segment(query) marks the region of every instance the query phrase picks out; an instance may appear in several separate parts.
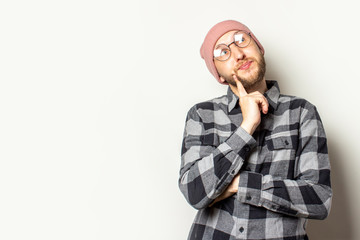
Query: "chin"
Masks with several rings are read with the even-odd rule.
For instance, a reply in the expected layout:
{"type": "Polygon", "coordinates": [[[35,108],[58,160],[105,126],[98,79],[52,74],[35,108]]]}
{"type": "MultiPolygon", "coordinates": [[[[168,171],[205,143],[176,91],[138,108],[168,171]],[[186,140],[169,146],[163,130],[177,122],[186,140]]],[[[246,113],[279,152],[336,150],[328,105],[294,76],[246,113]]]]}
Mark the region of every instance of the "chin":
{"type": "Polygon", "coordinates": [[[254,87],[259,84],[262,80],[263,79],[258,78],[260,79],[256,79],[247,81],[242,79],[240,80],[245,89],[250,89],[254,87]]]}
{"type": "Polygon", "coordinates": [[[256,85],[263,80],[263,75],[260,75],[259,71],[256,71],[256,73],[250,74],[248,75],[250,76],[242,76],[237,75],[237,77],[240,81],[244,87],[245,88],[251,88],[256,85]]]}
{"type": "MultiPolygon", "coordinates": [[[[239,70],[236,74],[237,77],[240,81],[246,90],[247,87],[249,89],[254,87],[258,84],[264,80],[264,78],[266,70],[266,65],[264,57],[262,56],[260,60],[260,61],[254,61],[254,63],[256,62],[256,64],[251,68],[246,71],[245,70],[245,74],[240,74],[243,73],[239,70]]],[[[224,77],[224,78],[227,83],[231,85],[236,86],[236,83],[232,76],[232,75],[224,77]]]]}
{"type": "Polygon", "coordinates": [[[262,59],[259,64],[256,65],[256,69],[251,69],[251,71],[246,74],[242,76],[238,74],[237,75],[238,78],[245,88],[252,88],[254,87],[264,80],[265,73],[266,71],[266,67],[264,59],[262,59]]]}

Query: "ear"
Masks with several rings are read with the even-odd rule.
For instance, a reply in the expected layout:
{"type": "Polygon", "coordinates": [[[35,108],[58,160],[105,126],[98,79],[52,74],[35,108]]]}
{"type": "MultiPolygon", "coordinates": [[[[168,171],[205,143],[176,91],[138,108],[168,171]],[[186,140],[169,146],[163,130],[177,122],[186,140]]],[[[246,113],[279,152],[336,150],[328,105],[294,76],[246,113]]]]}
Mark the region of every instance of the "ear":
{"type": "Polygon", "coordinates": [[[219,76],[220,81],[221,83],[225,83],[226,82],[224,78],[221,76],[219,76]]]}

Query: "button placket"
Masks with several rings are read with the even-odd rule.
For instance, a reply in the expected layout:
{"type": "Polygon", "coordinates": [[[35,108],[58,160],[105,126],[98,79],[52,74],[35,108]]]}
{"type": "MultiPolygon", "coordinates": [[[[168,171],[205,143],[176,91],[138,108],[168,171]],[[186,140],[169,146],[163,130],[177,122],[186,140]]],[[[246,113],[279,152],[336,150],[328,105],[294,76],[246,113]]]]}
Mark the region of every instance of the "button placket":
{"type": "Polygon", "coordinates": [[[237,239],[244,239],[247,234],[247,229],[246,229],[248,224],[248,220],[246,219],[239,218],[238,217],[236,226],[237,228],[236,227],[237,235],[237,239]]]}

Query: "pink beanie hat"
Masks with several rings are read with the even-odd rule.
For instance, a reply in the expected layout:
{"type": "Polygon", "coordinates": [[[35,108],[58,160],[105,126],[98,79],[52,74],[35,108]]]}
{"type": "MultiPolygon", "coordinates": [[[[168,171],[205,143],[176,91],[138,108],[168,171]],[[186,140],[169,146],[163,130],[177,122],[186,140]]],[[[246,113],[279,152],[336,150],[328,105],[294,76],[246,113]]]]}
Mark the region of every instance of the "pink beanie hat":
{"type": "MultiPolygon", "coordinates": [[[[252,33],[248,27],[241,23],[233,20],[227,20],[217,24],[210,29],[205,38],[200,50],[201,57],[205,60],[206,65],[212,75],[221,83],[220,78],[215,66],[213,59],[213,52],[215,44],[220,37],[224,34],[230,31],[235,30],[242,30],[247,32],[251,34],[252,39],[256,42],[263,55],[264,53],[264,49],[253,33],[252,33]]],[[[227,84],[226,82],[222,84],[227,84]]]]}

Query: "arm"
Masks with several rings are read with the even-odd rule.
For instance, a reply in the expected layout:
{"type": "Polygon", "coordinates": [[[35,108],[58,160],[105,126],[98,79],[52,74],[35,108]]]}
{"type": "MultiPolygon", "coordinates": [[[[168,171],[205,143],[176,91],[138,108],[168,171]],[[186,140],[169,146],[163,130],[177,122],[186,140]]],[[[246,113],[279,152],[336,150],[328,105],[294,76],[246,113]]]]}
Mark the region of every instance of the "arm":
{"type": "MultiPolygon", "coordinates": [[[[267,115],[268,109],[268,103],[264,95],[257,91],[248,94],[242,84],[234,74],[233,77],[235,82],[236,82],[239,99],[239,103],[242,111],[243,119],[241,124],[241,128],[245,130],[248,134],[252,135],[255,130],[260,123],[261,119],[260,111],[267,115]]],[[[232,181],[230,185],[212,202],[210,206],[211,206],[217,202],[229,197],[236,193],[238,191],[239,177],[239,173],[232,181]]]]}
{"type": "Polygon", "coordinates": [[[272,211],[296,217],[301,217],[319,219],[323,219],[328,216],[330,209],[332,196],[332,192],[330,182],[330,166],[324,129],[315,107],[311,105],[302,113],[299,134],[299,144],[296,155],[295,179],[282,179],[274,177],[270,175],[263,175],[258,173],[243,171],[240,172],[240,179],[238,193],[238,198],[241,202],[266,208],[272,211]]]}
{"type": "Polygon", "coordinates": [[[222,143],[218,146],[214,146],[206,142],[204,123],[195,106],[188,112],[183,140],[180,175],[179,180],[179,187],[188,202],[196,209],[201,209],[206,207],[217,197],[223,192],[233,179],[240,169],[250,152],[257,144],[254,138],[246,132],[243,128],[239,127],[222,143]]]}

